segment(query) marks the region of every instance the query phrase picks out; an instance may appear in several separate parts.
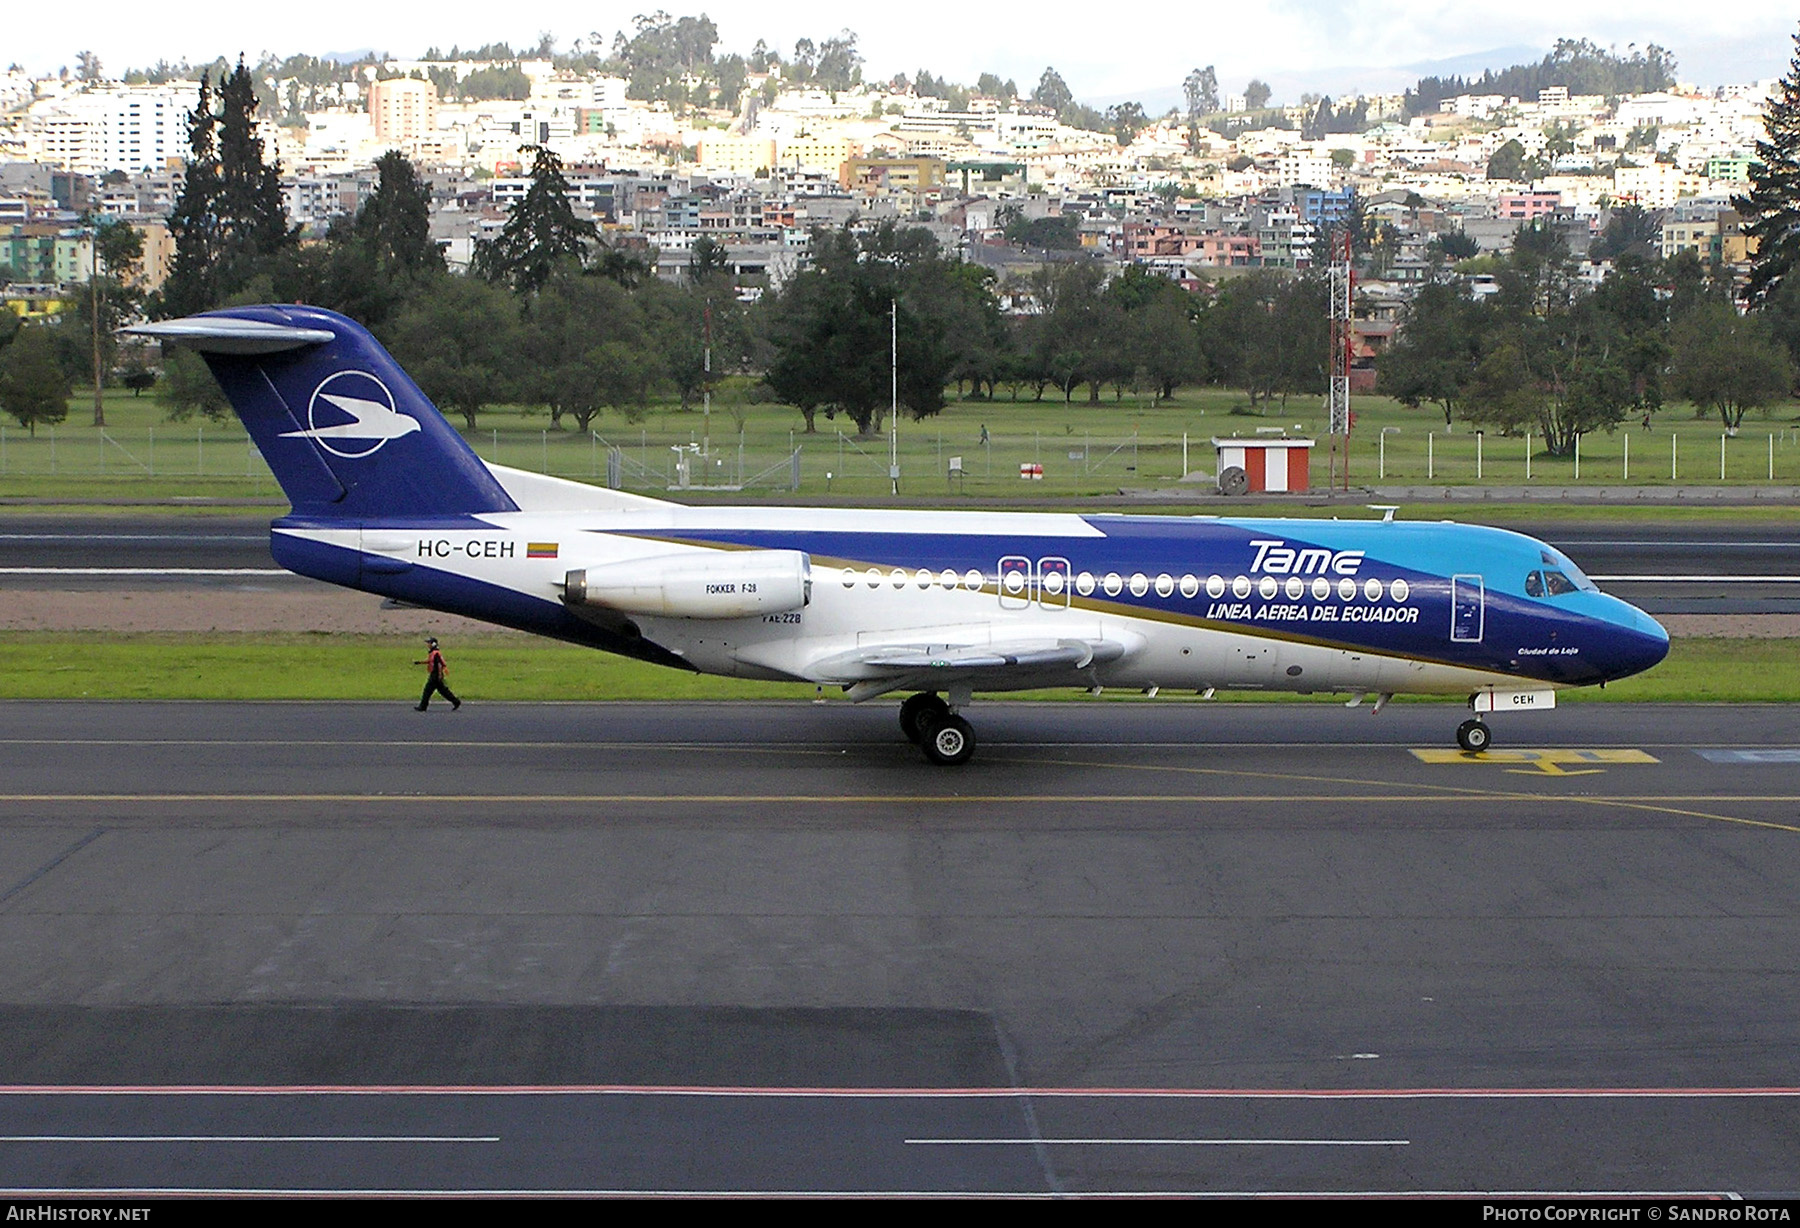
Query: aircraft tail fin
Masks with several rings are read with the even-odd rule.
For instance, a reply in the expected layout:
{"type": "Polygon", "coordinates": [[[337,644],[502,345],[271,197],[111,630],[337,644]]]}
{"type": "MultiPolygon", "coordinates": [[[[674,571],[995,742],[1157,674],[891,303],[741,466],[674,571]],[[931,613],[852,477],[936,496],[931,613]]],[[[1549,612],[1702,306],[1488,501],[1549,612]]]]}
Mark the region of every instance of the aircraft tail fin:
{"type": "Polygon", "coordinates": [[[187,345],[200,352],[299,515],[345,519],[456,515],[519,510],[501,483],[375,338],[364,327],[336,313],[313,307],[268,305],[236,308],[136,326],[123,331],[187,345]]]}

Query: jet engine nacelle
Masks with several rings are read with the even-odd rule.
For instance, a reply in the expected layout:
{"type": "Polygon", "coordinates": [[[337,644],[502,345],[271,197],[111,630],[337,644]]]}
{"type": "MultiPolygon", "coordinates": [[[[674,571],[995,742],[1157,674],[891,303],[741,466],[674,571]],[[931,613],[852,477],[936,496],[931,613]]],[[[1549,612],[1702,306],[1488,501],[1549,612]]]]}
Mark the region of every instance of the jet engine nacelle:
{"type": "Polygon", "coordinates": [[[656,556],[567,572],[565,580],[565,601],[572,605],[598,606],[630,614],[701,619],[732,619],[791,611],[804,607],[810,600],[810,556],[804,552],[784,550],[730,550],[656,556]]]}

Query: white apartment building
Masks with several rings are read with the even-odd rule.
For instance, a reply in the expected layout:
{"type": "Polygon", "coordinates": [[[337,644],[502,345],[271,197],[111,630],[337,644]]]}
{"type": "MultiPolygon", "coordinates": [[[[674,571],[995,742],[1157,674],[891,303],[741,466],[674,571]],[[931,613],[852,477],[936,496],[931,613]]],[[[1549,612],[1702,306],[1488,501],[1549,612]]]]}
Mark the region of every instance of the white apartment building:
{"type": "Polygon", "coordinates": [[[1276,183],[1282,187],[1306,185],[1322,188],[1332,186],[1341,174],[1326,151],[1315,145],[1291,147],[1279,156],[1276,168],[1276,183]]]}
{"type": "Polygon", "coordinates": [[[25,120],[26,132],[36,139],[38,156],[62,169],[95,176],[116,170],[130,174],[149,169],[161,169],[187,157],[187,118],[199,99],[197,82],[171,82],[160,85],[96,87],[49,102],[33,105],[25,120]]]}
{"type": "Polygon", "coordinates": [[[1673,207],[1683,195],[1695,195],[1705,182],[1700,176],[1684,173],[1677,167],[1660,162],[1641,167],[1619,167],[1614,170],[1614,195],[1618,200],[1636,203],[1646,209],[1665,209],[1673,207]]]}
{"type": "Polygon", "coordinates": [[[629,82],[623,77],[603,75],[580,77],[560,73],[552,78],[532,78],[530,100],[538,104],[559,104],[568,107],[603,110],[625,110],[629,104],[625,93],[629,82]]]}

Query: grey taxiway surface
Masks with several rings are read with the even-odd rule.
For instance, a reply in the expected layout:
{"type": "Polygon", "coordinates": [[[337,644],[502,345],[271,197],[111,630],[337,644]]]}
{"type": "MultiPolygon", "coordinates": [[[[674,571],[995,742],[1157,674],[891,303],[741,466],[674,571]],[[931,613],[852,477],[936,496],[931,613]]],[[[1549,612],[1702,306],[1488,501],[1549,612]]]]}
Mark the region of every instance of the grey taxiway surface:
{"type": "Polygon", "coordinates": [[[1500,723],[1491,756],[1446,754],[1457,708],[1159,703],[977,704],[980,757],[963,770],[930,769],[899,739],[890,705],[467,705],[457,714],[384,705],[4,703],[0,711],[0,1186],[9,1189],[1142,1193],[1510,1191],[1790,1193],[1800,1188],[1800,730],[1786,707],[1572,706],[1500,723]]]}

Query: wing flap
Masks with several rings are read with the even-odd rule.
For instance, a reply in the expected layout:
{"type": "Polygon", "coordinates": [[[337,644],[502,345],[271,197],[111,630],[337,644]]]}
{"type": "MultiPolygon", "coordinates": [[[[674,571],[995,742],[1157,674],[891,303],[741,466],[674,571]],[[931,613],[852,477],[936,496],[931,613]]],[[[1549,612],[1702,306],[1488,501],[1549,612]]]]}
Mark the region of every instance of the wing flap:
{"type": "Polygon", "coordinates": [[[895,644],[864,647],[812,663],[804,673],[813,680],[849,684],[849,699],[859,701],[902,689],[929,690],[961,685],[1000,691],[1076,682],[1082,670],[1121,659],[1142,644],[1113,638],[1062,638],[969,645],[939,644],[895,644]]]}
{"type": "Polygon", "coordinates": [[[1123,646],[1111,641],[1064,640],[1049,644],[989,645],[966,647],[944,646],[897,646],[867,650],[860,663],[875,670],[908,671],[915,670],[952,671],[1017,669],[1026,671],[1064,668],[1079,669],[1100,660],[1113,660],[1123,655],[1123,646]]]}

